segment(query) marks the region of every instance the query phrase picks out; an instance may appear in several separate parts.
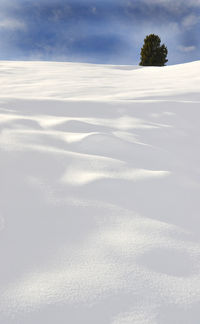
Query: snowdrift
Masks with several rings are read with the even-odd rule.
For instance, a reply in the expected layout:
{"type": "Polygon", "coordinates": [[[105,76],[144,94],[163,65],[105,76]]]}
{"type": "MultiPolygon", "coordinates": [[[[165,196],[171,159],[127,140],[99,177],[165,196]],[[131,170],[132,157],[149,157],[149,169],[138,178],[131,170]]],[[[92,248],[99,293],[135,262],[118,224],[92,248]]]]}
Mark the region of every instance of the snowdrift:
{"type": "Polygon", "coordinates": [[[199,206],[200,186],[200,62],[161,68],[154,67],[114,66],[67,63],[39,62],[6,62],[0,62],[0,241],[1,256],[0,277],[0,322],[4,324],[34,324],[38,323],[81,324],[164,324],[175,323],[196,324],[200,322],[200,210],[199,206]]]}

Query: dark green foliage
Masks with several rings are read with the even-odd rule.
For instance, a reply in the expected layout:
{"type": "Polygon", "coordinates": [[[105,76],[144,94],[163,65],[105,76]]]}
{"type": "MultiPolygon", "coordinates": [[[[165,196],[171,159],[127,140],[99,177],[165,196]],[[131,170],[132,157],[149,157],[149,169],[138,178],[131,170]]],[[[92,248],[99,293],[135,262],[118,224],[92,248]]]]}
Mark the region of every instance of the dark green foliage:
{"type": "Polygon", "coordinates": [[[168,62],[167,57],[168,52],[167,48],[164,44],[160,46],[161,42],[161,40],[158,35],[150,34],[144,39],[144,44],[141,50],[141,58],[140,65],[143,66],[163,66],[168,62]]]}

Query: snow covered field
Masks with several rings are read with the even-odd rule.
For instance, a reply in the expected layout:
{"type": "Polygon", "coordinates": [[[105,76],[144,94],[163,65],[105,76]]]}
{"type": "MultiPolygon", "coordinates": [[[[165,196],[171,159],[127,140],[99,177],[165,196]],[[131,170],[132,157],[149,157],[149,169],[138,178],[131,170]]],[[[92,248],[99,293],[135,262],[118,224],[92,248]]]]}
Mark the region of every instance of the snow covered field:
{"type": "Polygon", "coordinates": [[[31,62],[0,62],[0,269],[0,324],[200,324],[200,96],[200,62],[161,68],[152,67],[114,66],[67,63],[31,62]]]}

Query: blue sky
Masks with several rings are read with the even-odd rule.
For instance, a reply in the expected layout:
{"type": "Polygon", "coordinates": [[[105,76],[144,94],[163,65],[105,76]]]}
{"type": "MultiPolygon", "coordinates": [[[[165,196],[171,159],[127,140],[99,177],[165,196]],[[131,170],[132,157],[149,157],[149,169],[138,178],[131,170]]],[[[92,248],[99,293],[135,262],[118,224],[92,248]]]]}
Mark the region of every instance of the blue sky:
{"type": "Polygon", "coordinates": [[[158,34],[169,49],[169,64],[176,64],[200,59],[200,0],[0,0],[0,59],[21,60],[46,60],[73,61],[97,63],[128,64],[139,64],[140,52],[145,36],[151,33],[158,34]]]}

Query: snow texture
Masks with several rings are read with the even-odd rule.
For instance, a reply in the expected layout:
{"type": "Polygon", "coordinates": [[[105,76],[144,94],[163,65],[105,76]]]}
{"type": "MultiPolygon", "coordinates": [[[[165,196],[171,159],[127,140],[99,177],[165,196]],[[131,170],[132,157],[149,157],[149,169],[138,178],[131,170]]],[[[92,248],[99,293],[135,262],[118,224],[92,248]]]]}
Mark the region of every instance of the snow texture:
{"type": "Polygon", "coordinates": [[[144,324],[196,324],[200,323],[200,110],[200,62],[161,68],[154,67],[114,66],[69,63],[37,62],[0,62],[0,241],[1,257],[0,276],[0,323],[5,324],[144,324]]]}

